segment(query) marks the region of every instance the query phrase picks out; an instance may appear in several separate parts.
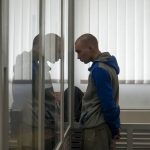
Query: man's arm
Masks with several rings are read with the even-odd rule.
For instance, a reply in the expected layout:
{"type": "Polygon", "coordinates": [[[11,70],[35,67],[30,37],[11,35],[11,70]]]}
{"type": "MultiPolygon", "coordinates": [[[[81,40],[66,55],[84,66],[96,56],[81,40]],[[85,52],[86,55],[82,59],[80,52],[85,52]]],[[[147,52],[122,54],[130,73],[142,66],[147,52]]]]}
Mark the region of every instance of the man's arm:
{"type": "Polygon", "coordinates": [[[113,95],[113,91],[111,83],[111,79],[109,74],[105,69],[98,67],[97,67],[92,70],[92,77],[97,90],[97,93],[100,100],[100,102],[102,106],[102,110],[104,117],[104,118],[106,122],[110,128],[112,133],[112,137],[114,138],[115,136],[119,134],[120,122],[120,116],[119,118],[120,113],[120,109],[118,105],[115,102],[113,95]]]}

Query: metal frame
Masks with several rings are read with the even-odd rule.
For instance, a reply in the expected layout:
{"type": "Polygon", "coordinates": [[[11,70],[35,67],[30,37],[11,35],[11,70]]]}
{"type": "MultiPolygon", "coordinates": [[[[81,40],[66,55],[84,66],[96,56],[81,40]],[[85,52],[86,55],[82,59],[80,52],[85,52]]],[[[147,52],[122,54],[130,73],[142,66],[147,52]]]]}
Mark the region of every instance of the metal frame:
{"type": "Polygon", "coordinates": [[[44,103],[45,97],[45,89],[44,91],[45,87],[44,85],[45,69],[44,65],[45,59],[44,61],[45,49],[45,39],[44,41],[45,33],[45,0],[40,0],[39,3],[39,11],[40,9],[39,13],[40,17],[39,15],[39,33],[41,36],[39,37],[41,37],[40,41],[39,45],[40,43],[39,55],[40,53],[39,58],[39,87],[38,104],[39,111],[38,116],[39,116],[38,125],[38,149],[40,150],[44,150],[44,128],[45,112],[45,101],[44,103]],[[41,48],[41,52],[40,50],[41,48]]]}
{"type": "MultiPolygon", "coordinates": [[[[62,51],[63,53],[61,53],[61,58],[60,69],[61,73],[60,78],[61,76],[61,83],[60,81],[61,85],[61,90],[60,88],[61,92],[61,103],[60,108],[61,106],[60,113],[60,125],[61,123],[60,130],[60,142],[62,145],[64,138],[64,92],[63,92],[64,90],[64,44],[62,44],[62,51]]],[[[63,10],[64,6],[64,2],[65,1],[61,0],[61,8],[60,6],[61,10],[61,36],[63,42],[64,40],[64,8],[63,10]]]]}
{"type": "MultiPolygon", "coordinates": [[[[60,119],[61,125],[61,131],[60,129],[61,135],[61,140],[59,144],[56,148],[56,150],[63,149],[64,143],[68,136],[70,136],[70,131],[74,126],[74,60],[73,62],[74,58],[74,1],[70,0],[67,0],[68,6],[68,16],[65,16],[68,20],[68,40],[68,77],[68,90],[69,96],[68,94],[69,106],[69,125],[65,133],[64,130],[64,101],[63,96],[64,98],[64,92],[62,92],[61,99],[61,121],[60,119]]],[[[61,36],[64,41],[64,14],[65,15],[64,11],[64,7],[65,3],[64,0],[61,0],[61,36]]],[[[64,56],[62,56],[61,63],[61,91],[64,91],[64,56]]]]}
{"type": "Polygon", "coordinates": [[[8,38],[9,30],[8,23],[9,25],[9,1],[7,0],[1,0],[0,11],[0,55],[1,53],[0,58],[0,95],[0,150],[8,150],[8,46],[9,42],[8,38]]]}
{"type": "MultiPolygon", "coordinates": [[[[8,63],[9,59],[8,58],[9,32],[9,0],[2,0],[1,2],[0,0],[1,5],[0,6],[0,40],[0,74],[0,109],[0,150],[8,150],[9,143],[8,142],[8,63]]],[[[74,106],[73,102],[74,92],[74,38],[74,1],[72,1],[68,0],[68,25],[68,67],[69,71],[68,80],[69,95],[69,99],[72,100],[69,105],[69,126],[66,133],[64,135],[64,99],[63,101],[64,93],[64,57],[62,53],[60,68],[61,66],[61,115],[60,113],[61,117],[60,123],[61,121],[60,132],[60,142],[57,146],[56,149],[60,149],[63,147],[63,143],[66,135],[67,136],[68,136],[69,130],[72,126],[73,128],[74,118],[74,110],[73,112],[74,106]]],[[[40,46],[42,50],[40,53],[39,59],[40,63],[39,70],[39,96],[38,100],[39,104],[39,119],[40,117],[38,124],[38,149],[40,150],[44,150],[44,118],[45,106],[43,101],[44,99],[44,91],[45,93],[44,86],[44,65],[45,43],[44,39],[45,33],[45,0],[39,0],[40,11],[39,26],[39,34],[41,35],[40,46]]],[[[64,0],[61,0],[61,36],[63,40],[64,38],[64,0]]]]}
{"type": "Polygon", "coordinates": [[[71,126],[72,128],[74,125],[74,1],[72,0],[68,0],[68,28],[68,71],[69,69],[68,76],[68,86],[69,94],[69,98],[68,98],[70,103],[69,106],[69,123],[71,126]]]}
{"type": "MultiPolygon", "coordinates": [[[[64,89],[64,45],[63,43],[61,49],[62,47],[60,65],[60,78],[61,76],[60,82],[61,86],[60,84],[61,95],[60,110],[60,141],[56,147],[56,150],[62,149],[64,138],[64,91],[63,93],[64,89]]],[[[61,0],[60,6],[61,12],[60,10],[61,14],[61,38],[63,42],[64,40],[64,0],[61,0]]]]}

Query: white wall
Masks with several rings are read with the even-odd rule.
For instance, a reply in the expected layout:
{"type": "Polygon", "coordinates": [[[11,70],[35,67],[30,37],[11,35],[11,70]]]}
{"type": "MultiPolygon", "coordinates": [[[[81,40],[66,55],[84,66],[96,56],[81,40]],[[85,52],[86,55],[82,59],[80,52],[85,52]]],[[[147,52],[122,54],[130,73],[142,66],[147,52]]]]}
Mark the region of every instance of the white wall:
{"type": "Polygon", "coordinates": [[[120,84],[120,105],[121,109],[150,109],[150,84],[120,84]]]}
{"type": "MultiPolygon", "coordinates": [[[[122,109],[150,109],[150,84],[121,84],[118,86],[120,86],[119,101],[121,110],[122,109]]],[[[84,92],[85,92],[87,85],[88,84],[82,84],[78,85],[80,84],[76,85],[84,92]]]]}
{"type": "MultiPolygon", "coordinates": [[[[150,28],[148,27],[150,24],[150,0],[75,0],[75,31],[74,35],[75,39],[82,34],[86,33],[90,33],[94,34],[97,38],[99,42],[99,46],[101,51],[109,51],[111,54],[116,56],[121,70],[119,77],[120,80],[123,80],[128,83],[140,83],[149,83],[150,77],[150,72],[148,64],[149,60],[149,50],[150,28]]],[[[121,109],[150,109],[150,84],[120,84],[120,103],[121,109]]],[[[78,60],[75,53],[75,70],[74,74],[75,78],[75,85],[79,87],[85,92],[87,84],[81,82],[84,81],[87,83],[88,75],[88,70],[89,64],[86,65],[78,60]]]]}

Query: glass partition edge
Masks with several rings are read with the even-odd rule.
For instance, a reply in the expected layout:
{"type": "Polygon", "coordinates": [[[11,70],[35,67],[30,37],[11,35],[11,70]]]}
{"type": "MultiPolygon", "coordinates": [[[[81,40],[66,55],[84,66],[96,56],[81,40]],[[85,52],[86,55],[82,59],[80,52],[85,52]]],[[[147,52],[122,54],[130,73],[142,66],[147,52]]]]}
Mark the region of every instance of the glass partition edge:
{"type": "Polygon", "coordinates": [[[1,1],[0,10],[0,31],[0,47],[1,45],[0,52],[0,74],[1,72],[0,77],[0,112],[1,110],[0,117],[0,150],[8,150],[8,35],[9,31],[8,28],[9,8],[9,1],[7,0],[3,0],[1,1]]]}

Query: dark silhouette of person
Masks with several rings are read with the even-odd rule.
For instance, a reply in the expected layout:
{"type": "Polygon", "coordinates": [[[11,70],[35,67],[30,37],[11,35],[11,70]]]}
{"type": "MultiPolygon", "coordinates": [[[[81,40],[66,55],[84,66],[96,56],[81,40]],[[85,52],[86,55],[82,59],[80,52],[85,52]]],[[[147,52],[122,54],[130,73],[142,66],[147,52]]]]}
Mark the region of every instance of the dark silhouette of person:
{"type": "MultiPolygon", "coordinates": [[[[74,89],[74,121],[79,122],[80,117],[81,113],[82,103],[82,98],[84,94],[81,90],[80,88],[75,86],[74,89]]],[[[64,116],[64,121],[67,122],[68,122],[68,113],[69,115],[68,110],[68,100],[69,102],[68,97],[68,87],[64,92],[64,109],[65,107],[64,116]]]]}

